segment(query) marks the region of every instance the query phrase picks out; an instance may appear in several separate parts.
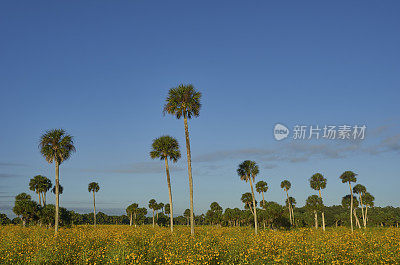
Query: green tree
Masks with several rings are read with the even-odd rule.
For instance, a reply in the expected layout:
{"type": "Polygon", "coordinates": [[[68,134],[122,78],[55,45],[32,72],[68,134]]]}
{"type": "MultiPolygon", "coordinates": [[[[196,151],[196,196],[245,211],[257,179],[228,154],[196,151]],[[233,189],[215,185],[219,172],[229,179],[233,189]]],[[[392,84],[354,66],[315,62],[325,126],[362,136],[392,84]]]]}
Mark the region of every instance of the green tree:
{"type": "Polygon", "coordinates": [[[308,197],[306,201],[306,209],[314,213],[315,227],[315,229],[318,229],[318,221],[317,212],[322,210],[323,206],[322,198],[316,195],[312,195],[308,197]]]}
{"type": "Polygon", "coordinates": [[[366,220],[365,216],[364,209],[363,197],[366,192],[366,187],[360,184],[358,184],[353,187],[353,193],[357,194],[359,196],[360,204],[362,213],[363,225],[365,229],[366,227],[366,220]]]}
{"type": "MultiPolygon", "coordinates": [[[[263,197],[262,203],[265,204],[264,192],[265,194],[268,190],[268,184],[264,181],[260,181],[256,183],[255,188],[256,186],[256,191],[261,194],[262,194],[262,199],[263,197]]],[[[261,206],[261,203],[260,204],[261,206]]]]}
{"type": "Polygon", "coordinates": [[[184,119],[184,123],[186,143],[187,154],[188,172],[189,177],[190,199],[190,209],[191,235],[194,236],[194,217],[193,194],[193,184],[191,164],[191,154],[189,134],[188,123],[188,119],[199,116],[201,105],[200,101],[201,99],[201,93],[195,90],[192,84],[186,85],[181,84],[178,87],[170,89],[167,97],[163,112],[173,115],[179,120],[182,116],[184,119]]]}
{"type": "MultiPolygon", "coordinates": [[[[290,181],[286,180],[285,180],[283,181],[282,181],[280,186],[281,186],[282,190],[283,188],[286,193],[287,197],[287,199],[289,198],[288,191],[291,187],[291,185],[290,181]]],[[[289,203],[288,211],[289,209],[289,214],[290,224],[292,225],[294,224],[294,220],[293,211],[289,203]]]]}
{"type": "Polygon", "coordinates": [[[359,202],[356,197],[351,198],[353,197],[351,195],[347,195],[342,198],[342,206],[347,209],[353,208],[352,209],[354,210],[352,212],[356,222],[356,224],[360,229],[361,227],[361,226],[358,219],[356,212],[357,207],[358,209],[359,203],[359,202]]]}
{"type": "Polygon", "coordinates": [[[184,212],[183,216],[186,218],[187,222],[187,226],[189,226],[189,221],[191,216],[191,212],[190,209],[186,209],[184,212]]]}
{"type": "Polygon", "coordinates": [[[39,205],[35,202],[31,200],[31,196],[25,193],[20,193],[22,194],[18,194],[15,198],[15,204],[13,208],[13,212],[18,216],[19,216],[22,222],[23,226],[26,226],[26,223],[36,218],[39,210],[39,205]]]}
{"type": "Polygon", "coordinates": [[[55,162],[55,174],[56,196],[55,224],[55,234],[57,235],[58,231],[59,217],[59,167],[65,160],[69,159],[72,153],[76,151],[74,146],[73,137],[69,135],[62,129],[52,129],[54,130],[49,130],[41,136],[39,146],[40,151],[48,163],[52,163],[55,162]]]}
{"type": "Polygon", "coordinates": [[[174,138],[170,136],[166,135],[153,140],[152,146],[152,150],[150,153],[150,157],[153,159],[158,158],[165,161],[166,174],[167,178],[167,182],[169,194],[170,216],[170,227],[172,233],[173,231],[173,208],[172,195],[170,177],[169,167],[168,160],[169,159],[176,163],[181,156],[178,141],[174,138]]]}
{"type": "Polygon", "coordinates": [[[153,220],[152,218],[153,222],[152,223],[154,229],[155,223],[155,211],[157,210],[158,206],[158,205],[155,199],[151,199],[149,202],[148,206],[151,210],[152,208],[153,214],[153,220]]]}
{"type": "Polygon", "coordinates": [[[95,197],[95,193],[99,191],[100,188],[98,183],[94,182],[90,182],[92,183],[89,183],[88,188],[88,192],[92,192],[93,194],[93,198],[94,214],[94,226],[96,226],[96,214],[95,197]]]}
{"type": "Polygon", "coordinates": [[[38,195],[38,199],[39,205],[43,206],[42,205],[41,194],[39,190],[39,186],[41,175],[37,175],[30,179],[29,185],[29,189],[32,191],[36,192],[38,195]]]}
{"type": "MultiPolygon", "coordinates": [[[[322,201],[321,189],[325,189],[326,188],[327,180],[325,179],[321,173],[316,173],[309,179],[310,185],[311,188],[319,192],[319,196],[321,199],[322,201]]],[[[322,228],[324,232],[325,230],[325,215],[323,209],[322,211],[322,228]]]]}
{"type": "Polygon", "coordinates": [[[350,188],[351,197],[350,208],[350,222],[351,230],[353,233],[353,192],[351,187],[351,183],[357,181],[356,176],[358,175],[351,171],[345,171],[340,177],[342,183],[348,183],[350,188]]]}
{"type": "Polygon", "coordinates": [[[257,236],[257,230],[258,226],[257,217],[256,205],[253,187],[253,184],[252,184],[255,180],[255,176],[259,173],[259,169],[258,165],[253,161],[247,160],[243,162],[238,166],[237,173],[241,179],[242,180],[249,182],[251,188],[251,192],[253,204],[253,209],[254,209],[253,213],[255,226],[255,233],[257,236]]]}

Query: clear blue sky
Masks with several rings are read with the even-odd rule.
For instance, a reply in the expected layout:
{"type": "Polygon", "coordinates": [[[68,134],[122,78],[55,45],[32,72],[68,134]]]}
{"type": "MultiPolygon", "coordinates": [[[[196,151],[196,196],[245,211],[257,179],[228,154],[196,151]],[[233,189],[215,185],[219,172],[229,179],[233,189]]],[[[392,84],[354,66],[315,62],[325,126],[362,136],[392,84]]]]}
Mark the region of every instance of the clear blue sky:
{"type": "MultiPolygon", "coordinates": [[[[29,179],[40,173],[54,180],[54,167],[42,158],[37,148],[39,137],[47,129],[62,127],[75,137],[77,153],[61,166],[61,183],[64,187],[61,206],[87,213],[93,204],[86,185],[93,180],[99,182],[101,188],[96,201],[101,212],[121,214],[132,201],[146,207],[151,198],[167,203],[168,194],[162,161],[151,161],[149,154],[152,139],[168,133],[179,140],[183,155],[185,151],[183,121],[161,114],[168,89],[182,83],[191,83],[203,93],[201,115],[189,123],[192,148],[194,183],[195,213],[204,212],[214,200],[224,207],[242,207],[239,196],[250,189],[236,174],[237,165],[245,159],[253,159],[261,165],[258,180],[265,180],[270,188],[265,199],[283,203],[284,195],[278,184],[287,177],[292,183],[291,193],[301,207],[312,192],[307,179],[315,172],[322,172],[329,179],[324,195],[326,205],[339,204],[341,197],[349,193],[348,187],[337,178],[344,170],[352,170],[359,174],[358,179],[376,198],[376,204],[399,206],[398,188],[400,184],[400,121],[398,101],[400,94],[400,3],[396,1],[269,1],[2,1],[0,5],[0,125],[0,211],[10,214],[16,193],[27,192],[29,179]],[[291,128],[295,125],[367,125],[367,132],[365,141],[335,141],[331,140],[297,141],[288,138],[279,142],[273,139],[272,128],[278,121],[291,128]]],[[[178,215],[190,205],[185,155],[182,159],[171,170],[174,202],[178,215]]],[[[53,203],[55,197],[51,194],[48,200],[53,203]]]]}

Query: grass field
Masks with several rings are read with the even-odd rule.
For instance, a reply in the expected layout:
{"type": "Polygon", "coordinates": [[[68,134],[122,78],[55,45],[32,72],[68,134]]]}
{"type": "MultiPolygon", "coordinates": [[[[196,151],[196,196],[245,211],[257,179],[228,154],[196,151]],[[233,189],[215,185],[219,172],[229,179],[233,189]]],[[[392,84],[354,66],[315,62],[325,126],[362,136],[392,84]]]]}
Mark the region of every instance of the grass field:
{"type": "Polygon", "coordinates": [[[356,230],[353,235],[347,228],[329,229],[325,232],[308,229],[297,229],[289,231],[278,231],[266,230],[255,236],[252,229],[248,227],[234,228],[196,227],[196,238],[191,238],[189,229],[185,227],[176,227],[175,232],[172,236],[167,228],[153,228],[146,226],[136,228],[127,226],[99,226],[95,228],[88,226],[81,226],[70,228],[62,228],[58,238],[54,238],[54,230],[38,227],[2,226],[0,230],[0,264],[155,264],[316,264],[320,263],[331,264],[400,264],[400,229],[392,228],[376,228],[364,230],[356,230]]]}

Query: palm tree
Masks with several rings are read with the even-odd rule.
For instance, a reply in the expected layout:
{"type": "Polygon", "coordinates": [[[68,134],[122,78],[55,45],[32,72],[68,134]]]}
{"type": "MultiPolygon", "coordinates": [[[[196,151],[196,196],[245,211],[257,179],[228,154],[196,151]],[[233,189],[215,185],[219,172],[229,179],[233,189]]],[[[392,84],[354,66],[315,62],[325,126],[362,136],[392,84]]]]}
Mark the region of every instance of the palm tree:
{"type": "Polygon", "coordinates": [[[96,226],[96,215],[95,198],[95,193],[99,191],[100,187],[99,187],[98,183],[94,182],[90,182],[92,183],[89,183],[88,187],[88,191],[93,193],[93,197],[94,213],[94,226],[96,226]]]}
{"type": "Polygon", "coordinates": [[[40,179],[42,176],[40,175],[36,175],[38,176],[34,176],[31,180],[30,178],[29,187],[29,189],[32,191],[36,192],[38,195],[38,201],[40,206],[44,206],[42,204],[41,195],[39,187],[40,179]]]}
{"type": "Polygon", "coordinates": [[[165,161],[166,174],[167,178],[167,182],[169,194],[170,216],[170,228],[173,233],[173,212],[172,195],[170,177],[168,161],[168,158],[176,163],[181,156],[178,141],[174,138],[170,136],[166,135],[153,140],[152,147],[152,151],[150,152],[150,156],[152,159],[159,158],[165,161]]]}
{"type": "MultiPolygon", "coordinates": [[[[266,182],[264,181],[260,181],[256,183],[255,187],[257,192],[262,194],[262,196],[263,200],[262,201],[264,206],[265,202],[264,193],[268,191],[268,186],[266,182]]],[[[261,203],[260,204],[261,206],[261,203]]]]}
{"type": "Polygon", "coordinates": [[[39,150],[49,164],[55,162],[55,174],[56,196],[55,219],[55,234],[57,235],[58,231],[59,217],[59,167],[61,163],[70,158],[71,154],[76,151],[74,146],[73,137],[69,135],[62,129],[53,129],[48,131],[40,137],[39,150]]]}
{"type": "Polygon", "coordinates": [[[292,212],[293,224],[294,226],[294,214],[293,214],[295,206],[297,203],[295,199],[296,198],[294,198],[290,196],[286,199],[286,201],[285,202],[287,207],[290,207],[292,212]]]}
{"type": "Polygon", "coordinates": [[[365,192],[364,196],[362,197],[364,197],[365,211],[365,226],[366,226],[368,221],[368,217],[367,213],[368,211],[368,207],[373,207],[374,205],[374,203],[375,197],[368,192],[365,192]]]}
{"type": "MultiPolygon", "coordinates": [[[[245,209],[250,209],[251,212],[254,216],[254,211],[252,205],[252,194],[248,192],[247,192],[243,194],[242,195],[241,200],[245,205],[245,209]]],[[[255,201],[255,205],[257,206],[257,201],[255,201]]]]}
{"type": "Polygon", "coordinates": [[[360,203],[362,214],[363,223],[364,229],[366,226],[366,221],[365,217],[364,208],[363,197],[366,192],[366,187],[360,184],[358,184],[353,187],[353,191],[354,193],[359,195],[360,203]]]}
{"type": "Polygon", "coordinates": [[[154,229],[155,223],[155,216],[154,214],[157,209],[158,205],[155,199],[151,199],[149,202],[148,206],[151,210],[152,208],[153,214],[153,222],[152,224],[154,229]]]}
{"type": "Polygon", "coordinates": [[[39,191],[42,195],[42,198],[43,206],[46,206],[46,193],[51,189],[52,185],[51,180],[46,177],[42,176],[41,176],[38,187],[39,191]]]}
{"type": "Polygon", "coordinates": [[[351,230],[353,233],[353,217],[352,219],[353,213],[353,192],[351,186],[351,182],[355,182],[357,181],[356,176],[358,175],[351,171],[345,171],[340,177],[340,178],[342,181],[342,183],[348,183],[350,188],[351,197],[350,210],[350,218],[351,230]]]}
{"type": "Polygon", "coordinates": [[[187,156],[188,170],[189,179],[190,197],[190,213],[191,231],[191,235],[194,236],[194,217],[193,194],[193,184],[191,164],[191,155],[189,135],[188,124],[188,119],[191,119],[191,117],[198,117],[201,106],[200,100],[201,98],[201,93],[195,90],[192,84],[186,85],[181,84],[178,87],[170,89],[166,101],[163,112],[174,115],[179,120],[183,115],[184,121],[186,143],[187,156]]]}
{"type": "Polygon", "coordinates": [[[191,215],[190,209],[185,209],[184,213],[183,214],[184,218],[185,217],[187,221],[187,226],[189,226],[190,220],[189,222],[190,218],[190,213],[191,215]]]}
{"type": "Polygon", "coordinates": [[[171,210],[170,205],[168,202],[164,207],[164,213],[169,216],[171,215],[171,210]]]}
{"type": "MultiPolygon", "coordinates": [[[[326,178],[324,178],[322,174],[318,173],[316,173],[309,179],[310,185],[311,188],[318,191],[319,192],[319,196],[321,199],[322,201],[321,190],[326,188],[327,181],[326,178]]],[[[325,230],[325,221],[324,212],[322,209],[322,226],[324,232],[325,230]]]]}
{"type": "Polygon", "coordinates": [[[129,205],[126,210],[127,213],[130,218],[130,226],[132,226],[133,218],[134,215],[135,223],[135,228],[136,226],[136,213],[138,208],[138,204],[136,203],[132,203],[134,204],[129,205]]]}
{"type": "MultiPolygon", "coordinates": [[[[285,180],[281,182],[281,188],[285,190],[287,197],[287,201],[289,197],[288,192],[288,191],[291,187],[291,185],[290,181],[286,180],[285,180]]],[[[288,207],[289,213],[290,224],[293,225],[294,223],[294,218],[292,209],[289,203],[288,207]]]]}
{"type": "Polygon", "coordinates": [[[322,200],[321,197],[320,197],[316,195],[312,195],[308,197],[306,201],[306,208],[310,211],[314,212],[315,225],[315,229],[318,229],[318,221],[317,212],[321,210],[323,206],[322,200]]]}
{"type": "Polygon", "coordinates": [[[357,206],[358,208],[359,203],[356,197],[351,198],[353,197],[351,195],[347,195],[343,197],[342,198],[342,205],[344,208],[348,208],[348,209],[352,207],[353,209],[353,215],[355,219],[356,223],[356,224],[360,229],[361,227],[361,226],[358,219],[356,212],[357,206]]]}
{"type": "Polygon", "coordinates": [[[252,197],[253,205],[254,212],[253,212],[255,227],[255,233],[257,236],[257,230],[258,226],[257,219],[257,215],[255,199],[253,187],[252,181],[253,183],[255,180],[255,176],[259,173],[259,169],[257,164],[253,161],[247,160],[243,162],[238,166],[237,173],[241,179],[247,182],[249,181],[249,185],[250,183],[252,197]]]}

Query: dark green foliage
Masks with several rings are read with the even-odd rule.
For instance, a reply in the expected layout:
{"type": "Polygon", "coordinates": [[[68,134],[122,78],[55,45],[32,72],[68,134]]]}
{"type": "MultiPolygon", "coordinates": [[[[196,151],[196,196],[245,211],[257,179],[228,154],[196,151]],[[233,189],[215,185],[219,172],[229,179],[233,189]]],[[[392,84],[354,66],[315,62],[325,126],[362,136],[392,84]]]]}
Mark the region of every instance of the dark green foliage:
{"type": "Polygon", "coordinates": [[[159,158],[163,160],[166,158],[168,158],[174,162],[178,162],[176,161],[181,157],[181,153],[180,153],[178,141],[174,138],[168,135],[167,135],[159,137],[153,140],[152,147],[152,151],[150,152],[150,156],[152,159],[159,158]]]}
{"type": "Polygon", "coordinates": [[[181,84],[178,87],[170,89],[167,97],[163,112],[170,114],[175,115],[177,119],[180,119],[182,116],[191,119],[192,116],[196,117],[199,116],[199,112],[201,107],[201,93],[195,90],[192,84],[185,85],[181,84]]]}

